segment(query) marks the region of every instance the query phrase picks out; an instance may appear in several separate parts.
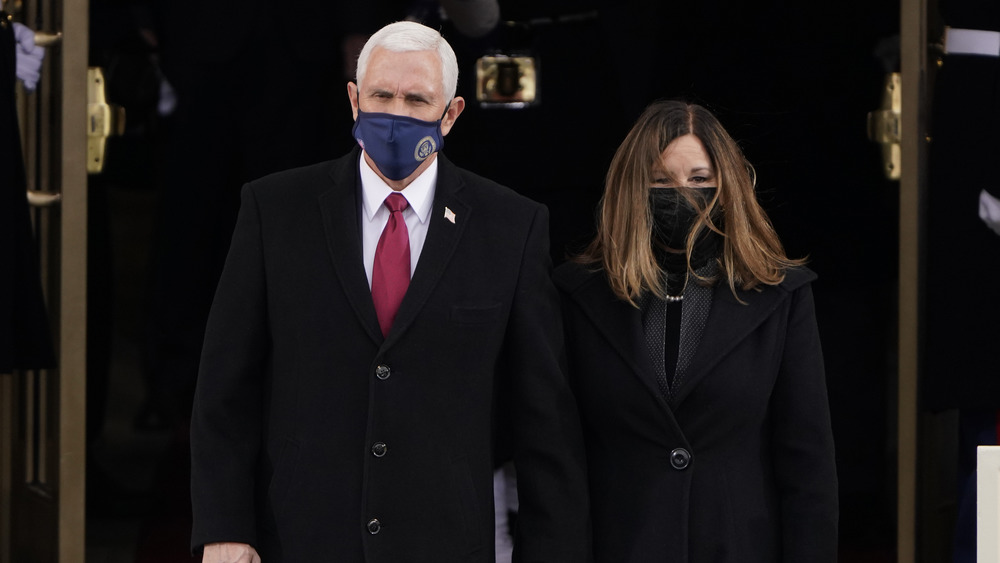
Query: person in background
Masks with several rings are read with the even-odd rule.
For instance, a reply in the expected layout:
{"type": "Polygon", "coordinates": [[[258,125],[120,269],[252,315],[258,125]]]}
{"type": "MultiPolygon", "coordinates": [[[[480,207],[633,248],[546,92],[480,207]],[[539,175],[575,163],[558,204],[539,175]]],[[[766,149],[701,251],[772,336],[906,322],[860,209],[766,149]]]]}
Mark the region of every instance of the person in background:
{"type": "Polygon", "coordinates": [[[34,43],[34,32],[3,11],[4,2],[0,1],[0,271],[5,272],[0,277],[0,375],[16,370],[54,367],[55,358],[39,273],[39,268],[26,195],[27,188],[15,93],[16,81],[20,80],[27,91],[35,91],[40,76],[45,50],[34,43]]]}
{"type": "MultiPolygon", "coordinates": [[[[926,230],[924,324],[921,349],[922,357],[920,392],[922,407],[931,412],[957,411],[957,462],[948,469],[957,473],[953,499],[957,506],[951,562],[972,563],[976,561],[976,519],[977,445],[997,445],[1000,426],[1000,372],[995,345],[1000,339],[997,321],[1000,316],[1000,302],[994,296],[1000,276],[1000,181],[987,164],[1000,152],[1000,140],[995,132],[1000,128],[1000,3],[971,0],[945,0],[936,5],[947,28],[940,43],[943,47],[930,97],[926,230]]],[[[939,451],[935,458],[942,459],[950,455],[939,451]]]]}
{"type": "Polygon", "coordinates": [[[244,186],[240,213],[207,326],[191,424],[193,526],[192,547],[207,561],[465,562],[494,560],[493,470],[495,421],[502,410],[518,473],[520,510],[515,559],[526,561],[587,561],[587,495],[579,417],[560,362],[563,341],[557,294],[551,280],[546,208],[506,188],[454,166],[439,151],[465,106],[455,91],[459,72],[453,50],[437,31],[414,22],[398,22],[382,28],[368,40],[358,59],[357,83],[347,84],[358,147],[340,159],[267,176],[244,186]]]}
{"type": "Polygon", "coordinates": [[[837,556],[838,497],[833,441],[822,357],[810,283],[816,276],[798,260],[789,259],[756,197],[753,171],[735,142],[706,108],[679,101],[658,101],[645,110],[618,149],[608,171],[595,238],[581,255],[557,268],[554,279],[562,295],[570,379],[582,417],[591,497],[595,561],[613,563],[658,561],[768,563],[784,561],[836,562],[837,556]]]}

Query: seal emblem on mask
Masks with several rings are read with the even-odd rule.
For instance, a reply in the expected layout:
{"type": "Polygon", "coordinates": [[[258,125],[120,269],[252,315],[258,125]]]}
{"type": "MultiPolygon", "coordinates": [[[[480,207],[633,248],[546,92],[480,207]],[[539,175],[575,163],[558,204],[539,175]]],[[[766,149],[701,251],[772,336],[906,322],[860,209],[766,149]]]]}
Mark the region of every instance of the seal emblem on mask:
{"type": "Polygon", "coordinates": [[[426,136],[417,143],[414,154],[415,161],[423,161],[437,150],[436,144],[434,140],[431,136],[426,136]]]}

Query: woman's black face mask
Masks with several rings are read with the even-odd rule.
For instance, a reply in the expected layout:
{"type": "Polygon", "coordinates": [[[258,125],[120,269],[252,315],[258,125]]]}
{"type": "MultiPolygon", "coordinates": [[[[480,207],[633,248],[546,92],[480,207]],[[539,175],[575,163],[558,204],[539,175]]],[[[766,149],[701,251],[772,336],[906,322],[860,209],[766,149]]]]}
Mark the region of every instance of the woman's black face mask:
{"type": "MultiPolygon", "coordinates": [[[[697,208],[677,188],[661,188],[655,187],[649,189],[650,204],[654,222],[652,235],[653,250],[661,267],[669,272],[680,273],[686,270],[687,265],[686,252],[688,235],[699,216],[699,209],[706,208],[715,195],[717,187],[690,188],[701,202],[697,208]]],[[[692,268],[696,269],[718,254],[720,236],[705,225],[695,241],[691,261],[692,268]]],[[[713,223],[721,229],[721,217],[716,210],[712,212],[713,223]]]]}

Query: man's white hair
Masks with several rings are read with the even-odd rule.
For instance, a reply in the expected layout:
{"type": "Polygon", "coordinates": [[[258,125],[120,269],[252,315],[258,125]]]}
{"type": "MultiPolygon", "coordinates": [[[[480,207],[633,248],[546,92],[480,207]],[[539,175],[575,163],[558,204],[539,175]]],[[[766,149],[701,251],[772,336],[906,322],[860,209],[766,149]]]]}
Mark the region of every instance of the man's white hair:
{"type": "Polygon", "coordinates": [[[454,98],[457,88],[459,70],[456,56],[452,48],[438,31],[418,23],[409,21],[401,21],[387,25],[376,32],[369,38],[358,57],[357,66],[357,80],[359,89],[363,83],[371,53],[378,47],[394,52],[434,51],[438,54],[442,67],[443,91],[449,101],[454,98]]]}

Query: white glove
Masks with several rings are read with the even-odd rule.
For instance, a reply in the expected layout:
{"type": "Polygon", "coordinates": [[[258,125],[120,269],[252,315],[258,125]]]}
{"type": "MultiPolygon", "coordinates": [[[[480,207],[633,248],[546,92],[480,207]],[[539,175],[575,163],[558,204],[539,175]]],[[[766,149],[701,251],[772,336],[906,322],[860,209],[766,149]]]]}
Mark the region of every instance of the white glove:
{"type": "Polygon", "coordinates": [[[34,40],[34,31],[20,23],[14,21],[13,26],[16,43],[16,77],[21,79],[27,91],[33,91],[37,85],[40,75],[42,63],[46,50],[40,46],[36,46],[34,40]]]}
{"type": "Polygon", "coordinates": [[[157,72],[160,82],[159,97],[157,105],[157,113],[161,116],[168,116],[172,114],[177,107],[178,101],[176,92],[165,76],[161,73],[157,72]]]}
{"type": "Polygon", "coordinates": [[[979,217],[994,231],[1000,236],[1000,201],[985,190],[982,190],[980,196],[979,217]]]}

